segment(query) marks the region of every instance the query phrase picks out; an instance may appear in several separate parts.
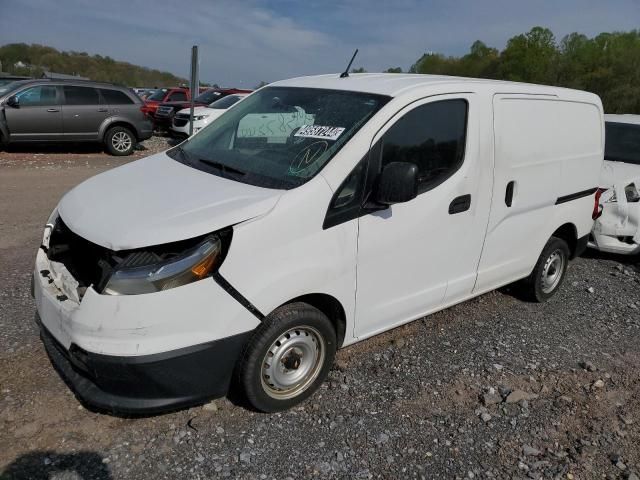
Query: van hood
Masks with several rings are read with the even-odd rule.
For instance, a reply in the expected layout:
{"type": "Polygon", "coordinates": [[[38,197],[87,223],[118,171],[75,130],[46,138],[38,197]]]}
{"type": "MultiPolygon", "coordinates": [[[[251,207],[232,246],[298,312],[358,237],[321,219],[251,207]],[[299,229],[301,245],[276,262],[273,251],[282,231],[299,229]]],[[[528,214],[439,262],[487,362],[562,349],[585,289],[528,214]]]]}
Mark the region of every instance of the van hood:
{"type": "Polygon", "coordinates": [[[173,160],[163,152],[111,170],[88,179],[67,193],[59,203],[58,212],[63,221],[73,232],[94,243],[116,251],[162,244],[196,237],[265,214],[274,207],[283,191],[252,186],[200,171],[173,160]]]}

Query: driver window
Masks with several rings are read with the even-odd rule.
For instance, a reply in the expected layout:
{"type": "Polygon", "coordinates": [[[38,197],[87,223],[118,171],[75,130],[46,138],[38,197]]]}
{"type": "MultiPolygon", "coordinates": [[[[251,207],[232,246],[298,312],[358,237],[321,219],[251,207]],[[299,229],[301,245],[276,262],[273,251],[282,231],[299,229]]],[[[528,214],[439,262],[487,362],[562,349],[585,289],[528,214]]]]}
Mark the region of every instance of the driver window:
{"type": "Polygon", "coordinates": [[[432,189],[454,173],[462,165],[465,147],[467,111],[467,102],[461,98],[428,103],[415,108],[399,119],[382,137],[382,167],[391,162],[409,162],[417,165],[419,173],[419,194],[432,189]]]}
{"type": "Polygon", "coordinates": [[[21,107],[32,106],[42,106],[57,105],[56,86],[37,86],[24,90],[16,95],[19,101],[21,107]]]}

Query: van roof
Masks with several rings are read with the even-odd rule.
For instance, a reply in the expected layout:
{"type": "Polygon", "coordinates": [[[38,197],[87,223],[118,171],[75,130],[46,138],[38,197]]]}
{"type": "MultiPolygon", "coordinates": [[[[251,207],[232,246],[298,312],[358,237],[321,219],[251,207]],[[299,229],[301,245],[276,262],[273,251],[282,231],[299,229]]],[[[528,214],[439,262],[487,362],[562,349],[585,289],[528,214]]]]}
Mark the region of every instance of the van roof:
{"type": "Polygon", "coordinates": [[[552,95],[559,95],[563,92],[584,93],[592,97],[596,95],[585,92],[558,87],[494,80],[439,75],[378,73],[351,74],[345,78],[341,78],[339,73],[323,75],[300,77],[274,82],[269,86],[284,86],[316,88],[364,92],[385,95],[394,97],[414,89],[439,86],[449,86],[461,92],[473,85],[477,88],[478,86],[500,93],[528,93],[552,95]]]}
{"type": "Polygon", "coordinates": [[[630,114],[604,114],[604,118],[606,122],[621,123],[636,124],[640,124],[640,115],[630,114]]]}

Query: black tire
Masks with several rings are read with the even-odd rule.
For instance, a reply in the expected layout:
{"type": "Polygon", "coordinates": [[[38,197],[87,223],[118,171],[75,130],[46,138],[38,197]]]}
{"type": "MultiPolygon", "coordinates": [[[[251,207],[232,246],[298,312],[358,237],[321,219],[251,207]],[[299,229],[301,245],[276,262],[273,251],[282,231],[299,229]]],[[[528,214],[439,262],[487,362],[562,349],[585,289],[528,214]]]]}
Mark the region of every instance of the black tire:
{"type": "Polygon", "coordinates": [[[333,364],[337,347],[335,329],[330,320],[317,308],[302,302],[297,302],[280,307],[264,319],[245,348],[237,367],[236,374],[238,386],[244,397],[253,408],[263,412],[275,412],[285,410],[302,402],[315,392],[326,378],[333,364]],[[303,374],[308,368],[309,373],[301,377],[299,384],[295,384],[289,389],[279,389],[276,384],[279,378],[290,382],[297,375],[303,374]],[[269,358],[274,358],[272,365],[264,361],[269,358]],[[314,345],[319,349],[313,354],[314,345]]]}
{"type": "Polygon", "coordinates": [[[126,156],[132,154],[137,143],[136,137],[130,129],[122,126],[116,126],[111,128],[106,132],[104,140],[107,151],[112,155],[117,156],[126,156]]]}
{"type": "Polygon", "coordinates": [[[545,246],[531,274],[522,283],[522,292],[527,299],[537,302],[545,302],[558,292],[565,278],[570,255],[570,250],[565,240],[555,237],[551,237],[545,246]],[[557,278],[553,275],[560,274],[557,278]]]}

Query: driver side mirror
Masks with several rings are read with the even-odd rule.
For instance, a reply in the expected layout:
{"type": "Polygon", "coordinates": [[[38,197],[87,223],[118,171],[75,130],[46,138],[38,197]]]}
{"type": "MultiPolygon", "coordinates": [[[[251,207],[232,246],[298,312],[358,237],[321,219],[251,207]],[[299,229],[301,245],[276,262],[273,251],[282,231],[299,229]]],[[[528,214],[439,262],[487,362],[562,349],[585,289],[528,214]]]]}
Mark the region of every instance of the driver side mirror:
{"type": "Polygon", "coordinates": [[[19,106],[19,99],[15,95],[10,97],[9,97],[6,103],[7,105],[12,107],[14,108],[18,108],[19,106]]]}
{"type": "Polygon", "coordinates": [[[384,168],[379,178],[376,193],[375,199],[378,204],[389,205],[406,202],[416,198],[418,191],[418,168],[414,163],[406,162],[389,162],[384,168]]]}

